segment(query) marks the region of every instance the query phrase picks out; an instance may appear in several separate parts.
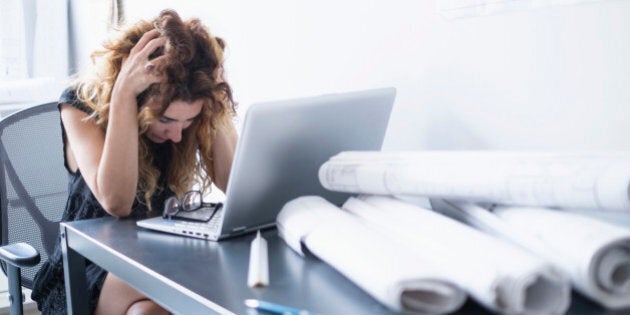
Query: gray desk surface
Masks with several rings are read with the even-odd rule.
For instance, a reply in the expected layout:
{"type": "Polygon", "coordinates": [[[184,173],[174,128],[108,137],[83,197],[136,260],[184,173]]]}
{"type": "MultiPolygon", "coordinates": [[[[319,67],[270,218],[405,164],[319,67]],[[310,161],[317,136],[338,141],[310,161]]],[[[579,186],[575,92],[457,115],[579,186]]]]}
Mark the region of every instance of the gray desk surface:
{"type": "MultiPolygon", "coordinates": [[[[247,235],[218,243],[149,231],[137,227],[134,220],[118,220],[111,218],[62,223],[62,234],[65,240],[64,254],[68,270],[74,270],[67,274],[68,290],[74,292],[71,297],[74,313],[81,314],[80,295],[84,290],[84,279],[75,276],[86,258],[117,275],[153,299],[179,314],[209,314],[211,309],[219,313],[257,314],[243,305],[244,300],[250,298],[261,299],[309,310],[321,314],[396,314],[381,305],[329,266],[313,257],[302,258],[285,245],[274,228],[263,233],[269,244],[270,270],[270,285],[262,288],[250,288],[246,285],[249,255],[249,244],[255,235],[247,235]]],[[[613,312],[605,310],[575,294],[569,314],[630,314],[630,310],[613,312]]],[[[468,302],[457,314],[490,314],[473,302],[468,302]]]]}

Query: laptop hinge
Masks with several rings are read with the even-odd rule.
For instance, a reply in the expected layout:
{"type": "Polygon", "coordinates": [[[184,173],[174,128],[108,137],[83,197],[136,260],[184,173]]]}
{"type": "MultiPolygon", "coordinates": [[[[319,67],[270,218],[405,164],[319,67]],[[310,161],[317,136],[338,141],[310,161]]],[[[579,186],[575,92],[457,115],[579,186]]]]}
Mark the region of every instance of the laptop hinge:
{"type": "Polygon", "coordinates": [[[234,233],[236,233],[244,231],[246,228],[246,226],[242,226],[234,228],[233,228],[231,232],[234,233]]]}

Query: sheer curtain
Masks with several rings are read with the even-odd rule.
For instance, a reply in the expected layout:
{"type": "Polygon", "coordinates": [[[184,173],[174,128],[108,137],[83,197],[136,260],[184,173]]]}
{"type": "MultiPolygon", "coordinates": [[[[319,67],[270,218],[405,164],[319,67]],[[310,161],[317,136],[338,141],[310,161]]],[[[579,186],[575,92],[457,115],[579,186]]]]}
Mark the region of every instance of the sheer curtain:
{"type": "Polygon", "coordinates": [[[67,81],[69,65],[68,18],[68,0],[1,0],[0,6],[0,112],[25,106],[34,103],[53,100],[59,95],[59,90],[67,81]]]}

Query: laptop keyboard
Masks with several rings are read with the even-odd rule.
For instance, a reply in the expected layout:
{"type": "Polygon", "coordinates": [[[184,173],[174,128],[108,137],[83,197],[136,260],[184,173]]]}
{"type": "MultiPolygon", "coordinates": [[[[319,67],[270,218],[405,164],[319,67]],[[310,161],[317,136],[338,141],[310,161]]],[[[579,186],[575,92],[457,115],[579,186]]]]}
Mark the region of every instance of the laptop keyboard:
{"type": "Polygon", "coordinates": [[[187,231],[196,230],[202,230],[210,232],[218,232],[220,225],[221,219],[224,211],[219,210],[211,219],[210,221],[206,222],[201,222],[178,220],[175,221],[175,226],[182,229],[187,231]]]}

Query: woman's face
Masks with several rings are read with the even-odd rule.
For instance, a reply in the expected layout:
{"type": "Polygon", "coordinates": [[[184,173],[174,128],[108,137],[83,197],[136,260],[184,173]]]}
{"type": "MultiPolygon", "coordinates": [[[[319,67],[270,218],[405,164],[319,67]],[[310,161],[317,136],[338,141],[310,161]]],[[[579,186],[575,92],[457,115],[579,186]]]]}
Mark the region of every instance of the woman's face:
{"type": "Polygon", "coordinates": [[[197,116],[200,114],[203,104],[203,99],[191,102],[179,101],[172,101],[162,116],[151,124],[146,134],[147,138],[148,138],[155,143],[163,143],[169,140],[175,143],[181,142],[183,130],[189,127],[197,116]]]}

